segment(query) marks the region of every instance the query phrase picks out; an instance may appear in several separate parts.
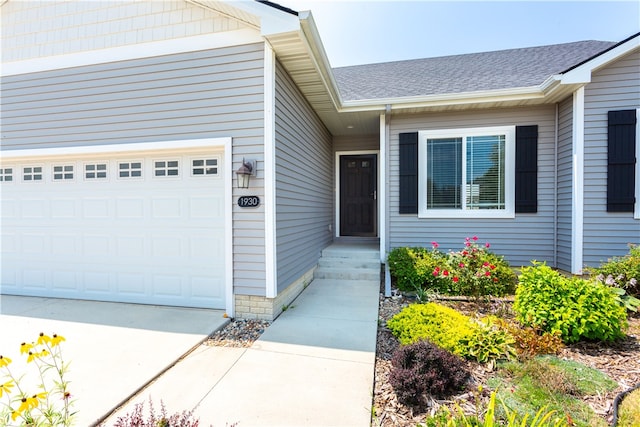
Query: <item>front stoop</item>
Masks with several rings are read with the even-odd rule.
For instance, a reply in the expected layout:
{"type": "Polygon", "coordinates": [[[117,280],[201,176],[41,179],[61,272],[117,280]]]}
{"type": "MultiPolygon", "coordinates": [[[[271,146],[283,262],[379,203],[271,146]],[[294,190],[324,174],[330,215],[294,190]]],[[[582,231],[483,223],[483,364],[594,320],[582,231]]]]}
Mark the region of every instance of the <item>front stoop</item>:
{"type": "Polygon", "coordinates": [[[354,244],[350,245],[331,245],[323,250],[316,270],[314,274],[314,279],[355,280],[380,281],[380,253],[378,248],[372,245],[363,245],[354,244]]]}

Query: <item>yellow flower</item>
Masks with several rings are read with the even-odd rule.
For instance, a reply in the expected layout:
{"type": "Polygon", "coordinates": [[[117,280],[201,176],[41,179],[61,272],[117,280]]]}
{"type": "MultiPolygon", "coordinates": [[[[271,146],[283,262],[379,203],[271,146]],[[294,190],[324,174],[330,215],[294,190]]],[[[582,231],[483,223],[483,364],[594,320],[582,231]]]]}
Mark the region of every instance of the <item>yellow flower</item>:
{"type": "Polygon", "coordinates": [[[10,358],[0,355],[0,368],[4,367],[10,364],[12,361],[10,358]]]}
{"type": "Polygon", "coordinates": [[[21,345],[20,350],[20,354],[25,354],[29,352],[33,347],[33,344],[24,343],[24,341],[21,345]]]}
{"type": "Polygon", "coordinates": [[[11,391],[11,389],[14,385],[12,381],[9,381],[3,384],[0,384],[0,397],[2,397],[3,393],[9,394],[11,391]]]}
{"type": "Polygon", "coordinates": [[[51,347],[55,347],[56,346],[61,342],[66,340],[64,337],[56,334],[54,334],[51,340],[51,347]]]}
{"type": "Polygon", "coordinates": [[[29,351],[28,354],[27,359],[27,363],[29,363],[33,361],[37,356],[37,354],[35,354],[31,351],[29,351]]]}
{"type": "Polygon", "coordinates": [[[12,421],[14,421],[20,416],[20,412],[16,411],[12,411],[11,415],[12,421]]]}
{"type": "Polygon", "coordinates": [[[47,335],[41,332],[39,335],[37,342],[38,345],[48,344],[51,340],[51,338],[47,335]]]}

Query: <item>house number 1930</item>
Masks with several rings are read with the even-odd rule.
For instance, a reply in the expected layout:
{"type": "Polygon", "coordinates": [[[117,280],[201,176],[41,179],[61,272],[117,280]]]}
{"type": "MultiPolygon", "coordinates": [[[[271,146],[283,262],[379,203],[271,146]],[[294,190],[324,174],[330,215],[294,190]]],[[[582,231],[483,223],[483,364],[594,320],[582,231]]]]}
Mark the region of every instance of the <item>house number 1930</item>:
{"type": "Polygon", "coordinates": [[[238,198],[238,206],[243,208],[250,207],[258,207],[260,204],[260,200],[258,196],[242,196],[238,198]]]}

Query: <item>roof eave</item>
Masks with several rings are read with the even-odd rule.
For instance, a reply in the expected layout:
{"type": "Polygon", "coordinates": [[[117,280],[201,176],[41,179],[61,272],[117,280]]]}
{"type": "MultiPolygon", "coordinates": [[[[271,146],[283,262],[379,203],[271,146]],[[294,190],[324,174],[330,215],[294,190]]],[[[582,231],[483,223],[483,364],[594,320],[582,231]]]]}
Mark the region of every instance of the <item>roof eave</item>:
{"type": "Polygon", "coordinates": [[[343,101],[342,106],[338,111],[343,112],[376,111],[380,110],[384,111],[388,105],[393,110],[424,108],[434,108],[455,105],[463,105],[497,103],[512,102],[541,101],[545,96],[545,91],[539,86],[526,87],[473,92],[467,92],[408,97],[401,97],[370,99],[347,101],[343,101]]]}

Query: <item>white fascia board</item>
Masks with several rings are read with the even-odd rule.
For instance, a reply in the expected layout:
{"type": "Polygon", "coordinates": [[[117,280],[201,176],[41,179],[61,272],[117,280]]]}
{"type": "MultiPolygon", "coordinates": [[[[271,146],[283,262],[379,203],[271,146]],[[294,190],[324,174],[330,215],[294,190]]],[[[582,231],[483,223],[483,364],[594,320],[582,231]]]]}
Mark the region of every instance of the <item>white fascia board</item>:
{"type": "Polygon", "coordinates": [[[343,102],[339,112],[382,111],[386,109],[387,105],[391,105],[391,110],[398,110],[410,108],[417,108],[484,103],[501,102],[542,99],[545,95],[539,86],[528,87],[509,89],[504,89],[488,91],[430,95],[424,96],[395,98],[373,99],[346,101],[343,102]]]}
{"type": "Polygon", "coordinates": [[[262,35],[275,34],[293,31],[297,31],[300,26],[298,17],[292,14],[264,4],[251,0],[236,0],[232,2],[227,2],[227,5],[232,9],[234,8],[238,10],[255,16],[260,19],[260,28],[262,35]]]}
{"type": "Polygon", "coordinates": [[[640,48],[640,36],[637,36],[624,43],[619,45],[612,49],[573,69],[567,72],[561,76],[561,84],[585,84],[591,82],[592,73],[625,55],[635,49],[640,48]]]}
{"type": "Polygon", "coordinates": [[[203,50],[262,42],[263,40],[259,32],[253,29],[243,29],[232,31],[195,36],[169,40],[136,44],[118,47],[37,58],[19,61],[3,63],[0,72],[0,76],[6,76],[61,69],[121,61],[203,50]]]}
{"type": "Polygon", "coordinates": [[[86,155],[122,153],[153,151],[181,151],[189,149],[197,149],[211,147],[224,147],[232,142],[230,137],[224,137],[222,138],[214,138],[183,140],[136,143],[82,146],[28,149],[18,149],[4,150],[0,151],[0,159],[5,159],[9,160],[25,158],[37,158],[59,156],[68,156],[72,157],[86,155]]]}
{"type": "Polygon", "coordinates": [[[572,162],[572,224],[571,247],[572,254],[571,259],[571,274],[582,275],[583,263],[584,218],[584,91],[584,87],[580,87],[573,95],[573,121],[572,162]]]}
{"type": "Polygon", "coordinates": [[[309,11],[299,12],[300,36],[306,47],[310,57],[313,62],[315,67],[319,74],[335,108],[339,111],[343,104],[341,96],[329,61],[316,25],[312,15],[309,11]]]}

